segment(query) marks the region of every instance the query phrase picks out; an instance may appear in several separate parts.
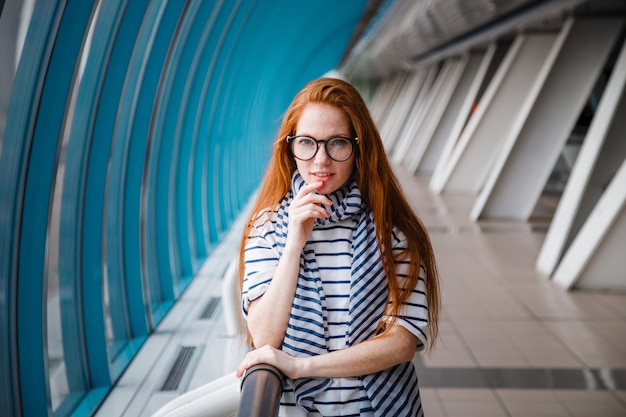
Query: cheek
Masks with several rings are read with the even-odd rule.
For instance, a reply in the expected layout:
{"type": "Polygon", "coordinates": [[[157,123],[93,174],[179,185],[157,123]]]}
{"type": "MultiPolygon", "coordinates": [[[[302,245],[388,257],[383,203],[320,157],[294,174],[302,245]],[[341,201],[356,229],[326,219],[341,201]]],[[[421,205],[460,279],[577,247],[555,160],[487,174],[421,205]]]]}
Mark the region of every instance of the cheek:
{"type": "Polygon", "coordinates": [[[346,166],[342,171],[342,175],[344,182],[348,182],[352,177],[355,172],[355,164],[353,160],[351,163],[346,165],[346,166]]]}
{"type": "Polygon", "coordinates": [[[354,156],[350,162],[348,169],[349,175],[356,173],[356,158],[355,159],[354,156]]]}
{"type": "Polygon", "coordinates": [[[301,174],[303,174],[306,170],[306,168],[308,161],[302,161],[298,159],[294,158],[296,165],[296,167],[301,174]]]}

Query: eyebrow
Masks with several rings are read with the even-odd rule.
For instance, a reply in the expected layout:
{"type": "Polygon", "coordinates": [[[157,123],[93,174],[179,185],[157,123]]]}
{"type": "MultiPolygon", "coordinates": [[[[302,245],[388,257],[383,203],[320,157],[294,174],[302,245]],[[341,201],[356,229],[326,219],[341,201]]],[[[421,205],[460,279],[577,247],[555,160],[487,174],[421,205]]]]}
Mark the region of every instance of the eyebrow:
{"type": "Polygon", "coordinates": [[[338,137],[353,138],[354,136],[355,135],[347,134],[334,134],[322,139],[317,138],[317,137],[310,134],[304,133],[296,133],[292,136],[306,136],[315,139],[320,140],[324,140],[333,138],[338,137]]]}

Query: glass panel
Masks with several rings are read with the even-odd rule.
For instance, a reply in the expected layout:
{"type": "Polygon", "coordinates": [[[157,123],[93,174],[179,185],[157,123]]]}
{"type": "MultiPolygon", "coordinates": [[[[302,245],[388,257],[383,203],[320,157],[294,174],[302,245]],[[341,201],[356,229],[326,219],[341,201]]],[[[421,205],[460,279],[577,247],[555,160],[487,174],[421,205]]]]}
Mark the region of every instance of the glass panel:
{"type": "MultiPolygon", "coordinates": [[[[57,409],[62,400],[68,395],[69,391],[62,337],[59,289],[58,264],[58,245],[51,245],[48,265],[47,302],[47,346],[49,373],[49,379],[51,400],[53,409],[57,409]]],[[[54,226],[54,230],[50,230],[52,238],[58,238],[58,221],[53,221],[54,226]]],[[[56,203],[53,208],[53,218],[58,219],[59,215],[60,205],[56,203]]],[[[55,195],[55,202],[58,201],[57,195],[55,195]]]]}
{"type": "Polygon", "coordinates": [[[78,253],[80,229],[81,225],[79,221],[82,202],[80,191],[83,183],[84,169],[84,141],[70,140],[78,93],[82,82],[84,68],[91,46],[93,28],[98,16],[97,10],[92,18],[85,42],[78,58],[79,67],[74,79],[65,118],[52,193],[53,197],[51,213],[48,225],[46,269],[46,350],[48,358],[48,373],[51,404],[56,414],[66,415],[73,410],[89,389],[85,351],[85,336],[83,332],[83,319],[78,253]]]}
{"type": "Polygon", "coordinates": [[[33,2],[7,1],[4,5],[4,1],[0,1],[0,55],[2,58],[0,61],[0,151],[1,153],[8,110],[13,88],[13,84],[15,80],[15,74],[23,45],[26,32],[32,16],[32,12],[33,2]]]}
{"type": "Polygon", "coordinates": [[[127,319],[128,315],[126,296],[126,292],[121,278],[122,274],[105,274],[103,290],[106,333],[106,337],[110,358],[114,361],[129,341],[130,337],[130,327],[127,319]]]}
{"type": "MultiPolygon", "coordinates": [[[[47,300],[46,311],[47,345],[50,391],[53,409],[58,409],[63,399],[70,393],[67,357],[70,353],[65,350],[79,350],[82,343],[76,310],[78,303],[75,292],[77,275],[71,271],[60,267],[61,230],[63,226],[61,222],[63,203],[62,199],[66,165],[67,143],[64,139],[58,162],[53,193],[52,210],[48,228],[48,243],[46,264],[47,300]],[[69,322],[65,322],[65,318],[71,318],[69,322]],[[61,270],[65,272],[61,277],[61,270]]],[[[66,264],[72,260],[65,259],[66,264]]]]}

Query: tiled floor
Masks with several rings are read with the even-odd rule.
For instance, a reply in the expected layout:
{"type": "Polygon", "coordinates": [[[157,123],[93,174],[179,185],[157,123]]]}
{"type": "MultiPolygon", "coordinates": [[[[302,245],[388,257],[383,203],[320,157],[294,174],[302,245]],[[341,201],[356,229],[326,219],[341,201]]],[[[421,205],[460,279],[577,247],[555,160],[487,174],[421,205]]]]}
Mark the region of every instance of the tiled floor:
{"type": "MultiPolygon", "coordinates": [[[[398,170],[398,174],[411,201],[430,232],[440,268],[443,299],[440,339],[432,353],[415,357],[426,417],[607,417],[626,416],[626,293],[565,291],[537,273],[534,264],[547,228],[550,207],[541,208],[542,217],[530,222],[472,222],[469,217],[474,197],[459,195],[435,195],[427,188],[427,178],[410,176],[398,170]]],[[[211,381],[234,368],[243,352],[226,330],[221,306],[209,320],[202,317],[206,305],[221,295],[222,274],[237,249],[239,230],[235,226],[209,258],[189,288],[149,339],[99,411],[98,416],[145,417],[178,395],[211,381]],[[182,345],[198,347],[197,351],[176,390],[168,391],[161,388],[182,345]]]]}
{"type": "Polygon", "coordinates": [[[428,417],[508,416],[513,417],[550,416],[626,416],[626,293],[565,291],[535,271],[534,265],[548,224],[545,218],[529,222],[481,221],[474,223],[468,218],[475,197],[460,195],[435,195],[428,189],[427,178],[410,176],[398,169],[398,175],[417,211],[430,232],[440,268],[443,304],[440,338],[431,355],[420,355],[415,361],[420,370],[424,408],[428,417]]]}

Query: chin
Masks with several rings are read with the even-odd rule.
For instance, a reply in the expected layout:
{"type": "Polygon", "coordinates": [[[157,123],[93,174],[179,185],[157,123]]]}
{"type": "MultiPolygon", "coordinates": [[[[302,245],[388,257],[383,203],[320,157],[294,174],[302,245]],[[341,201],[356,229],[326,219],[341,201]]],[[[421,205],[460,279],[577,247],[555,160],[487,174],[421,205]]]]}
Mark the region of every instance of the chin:
{"type": "Polygon", "coordinates": [[[318,191],[319,194],[322,194],[327,195],[332,193],[339,189],[341,187],[333,186],[335,185],[325,183],[318,191]]]}

